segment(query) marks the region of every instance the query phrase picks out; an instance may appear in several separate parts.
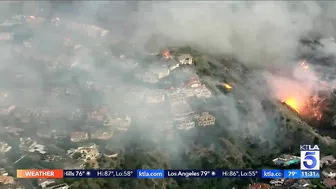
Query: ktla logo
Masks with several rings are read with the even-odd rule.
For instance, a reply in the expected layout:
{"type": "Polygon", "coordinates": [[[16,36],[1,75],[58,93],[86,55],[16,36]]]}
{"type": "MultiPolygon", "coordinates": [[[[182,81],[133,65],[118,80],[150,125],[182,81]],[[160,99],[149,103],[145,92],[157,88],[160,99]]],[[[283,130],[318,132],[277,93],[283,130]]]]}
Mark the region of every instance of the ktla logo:
{"type": "Polygon", "coordinates": [[[320,170],[320,153],[318,145],[302,145],[300,146],[301,154],[300,159],[301,157],[301,162],[300,169],[303,170],[320,170]]]}

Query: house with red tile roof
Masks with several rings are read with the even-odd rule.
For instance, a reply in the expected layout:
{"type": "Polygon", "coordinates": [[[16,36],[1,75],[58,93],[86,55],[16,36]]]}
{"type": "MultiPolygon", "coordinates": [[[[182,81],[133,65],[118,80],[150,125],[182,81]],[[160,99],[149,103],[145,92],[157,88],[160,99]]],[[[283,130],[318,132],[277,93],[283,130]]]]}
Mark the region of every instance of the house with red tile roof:
{"type": "Polygon", "coordinates": [[[257,183],[253,184],[250,184],[248,188],[249,189],[269,189],[272,187],[268,184],[264,183],[257,183]]]}
{"type": "Polygon", "coordinates": [[[336,179],[330,178],[326,179],[325,180],[324,178],[323,183],[327,188],[331,188],[336,187],[336,179]]]}

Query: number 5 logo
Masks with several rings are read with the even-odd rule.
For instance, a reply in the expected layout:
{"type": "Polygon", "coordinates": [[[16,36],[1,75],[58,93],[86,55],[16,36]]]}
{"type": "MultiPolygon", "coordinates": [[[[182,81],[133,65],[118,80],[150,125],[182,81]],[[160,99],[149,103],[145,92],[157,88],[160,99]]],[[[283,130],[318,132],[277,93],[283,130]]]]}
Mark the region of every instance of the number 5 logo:
{"type": "Polygon", "coordinates": [[[306,151],[304,160],[303,164],[307,169],[311,169],[315,167],[317,165],[317,161],[315,157],[315,152],[307,152],[306,151]]]}

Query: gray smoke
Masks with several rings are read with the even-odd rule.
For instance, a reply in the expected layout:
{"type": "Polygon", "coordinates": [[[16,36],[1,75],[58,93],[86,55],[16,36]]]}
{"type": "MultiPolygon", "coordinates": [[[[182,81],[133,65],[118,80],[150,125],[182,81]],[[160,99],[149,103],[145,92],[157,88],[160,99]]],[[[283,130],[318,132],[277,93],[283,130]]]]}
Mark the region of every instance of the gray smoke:
{"type": "MultiPolygon", "coordinates": [[[[217,55],[231,54],[239,61],[251,68],[257,67],[263,69],[248,80],[248,84],[243,81],[244,74],[237,76],[242,77],[242,81],[237,81],[237,88],[233,95],[220,95],[214,99],[213,107],[217,112],[219,121],[233,128],[238,136],[242,136],[248,127],[252,136],[258,136],[267,128],[276,125],[268,120],[262,109],[261,102],[265,97],[249,95],[257,91],[265,91],[267,86],[261,86],[257,83],[257,79],[263,78],[267,80],[275,99],[282,100],[287,89],[308,97],[311,89],[305,87],[307,83],[293,82],[293,78],[276,76],[268,72],[264,78],[263,72],[271,65],[276,65],[290,69],[295,65],[299,64],[296,60],[300,53],[311,50],[301,47],[300,39],[311,34],[327,37],[332,37],[335,32],[334,2],[285,2],[279,1],[251,2],[217,1],[219,2],[167,1],[154,2],[150,1],[124,1],[112,2],[88,1],[80,2],[75,1],[71,3],[25,2],[21,6],[5,5],[13,9],[13,14],[20,13],[26,15],[38,15],[81,23],[92,24],[108,29],[111,33],[108,38],[101,40],[90,40],[74,33],[68,36],[57,30],[51,30],[47,27],[38,29],[35,36],[29,40],[33,46],[46,46],[45,50],[54,44],[62,43],[65,38],[70,37],[76,43],[84,46],[83,50],[77,51],[68,58],[76,74],[78,88],[83,88],[88,80],[109,91],[97,98],[82,94],[80,99],[72,101],[63,101],[48,98],[48,106],[62,110],[66,108],[73,109],[85,102],[87,106],[97,104],[106,104],[115,112],[122,114],[129,114],[147,121],[137,134],[152,132],[154,136],[160,138],[166,135],[162,125],[164,120],[170,120],[170,113],[162,106],[156,106],[142,103],[134,97],[130,97],[137,105],[127,105],[123,104],[127,91],[136,90],[139,96],[151,88],[146,85],[138,83],[130,74],[137,62],[143,61],[138,58],[127,58],[123,60],[108,53],[104,53],[110,44],[118,44],[119,51],[127,52],[136,49],[142,52],[144,44],[153,34],[159,34],[170,40],[165,42],[168,46],[190,46],[201,51],[217,55]],[[96,64],[98,59],[104,59],[112,69],[105,69],[96,64]],[[120,42],[129,43],[123,50],[120,42]],[[303,88],[308,94],[297,90],[303,88]],[[55,40],[58,34],[63,36],[55,40]]],[[[26,68],[22,73],[33,82],[41,88],[47,86],[44,72],[26,68]]],[[[1,68],[11,69],[12,65],[7,63],[14,60],[9,60],[9,54],[4,46],[1,50],[1,68]]],[[[24,93],[23,97],[19,101],[13,99],[13,103],[33,102],[40,101],[42,93],[32,97],[29,93],[24,93]]],[[[329,42],[321,42],[325,45],[317,50],[321,53],[334,54],[335,44],[329,42]]],[[[73,78],[69,74],[59,75],[59,82],[73,82],[73,78]]],[[[177,74],[186,74],[188,78],[197,74],[191,69],[189,73],[182,72],[177,74]]],[[[276,133],[262,133],[271,139],[276,133]]],[[[208,81],[215,83],[221,82],[215,78],[208,81]]],[[[56,46],[47,53],[59,50],[56,46]]],[[[315,77],[315,72],[311,71],[309,76],[315,77]]],[[[215,72],[225,72],[220,69],[210,71],[215,72]]],[[[174,144],[180,143],[177,139],[174,144]]],[[[182,77],[181,82],[186,80],[182,77]]]]}

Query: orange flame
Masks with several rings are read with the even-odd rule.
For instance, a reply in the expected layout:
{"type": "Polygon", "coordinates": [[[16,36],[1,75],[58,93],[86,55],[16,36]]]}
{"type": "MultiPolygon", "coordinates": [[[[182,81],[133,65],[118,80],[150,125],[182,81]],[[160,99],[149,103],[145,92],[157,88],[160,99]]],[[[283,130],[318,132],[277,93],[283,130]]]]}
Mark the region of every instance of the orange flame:
{"type": "Polygon", "coordinates": [[[296,100],[292,98],[288,98],[290,99],[287,99],[284,103],[291,107],[292,109],[299,113],[298,109],[298,105],[296,100]]]}
{"type": "Polygon", "coordinates": [[[223,86],[228,89],[232,89],[232,86],[226,83],[223,83],[223,86]]]}
{"type": "Polygon", "coordinates": [[[167,60],[171,58],[170,52],[168,51],[163,51],[162,54],[163,58],[167,60]]]}
{"type": "Polygon", "coordinates": [[[290,98],[283,102],[290,107],[295,111],[298,113],[302,114],[304,116],[313,117],[317,120],[321,120],[321,119],[323,115],[319,108],[317,107],[310,107],[308,103],[308,107],[303,108],[303,106],[301,106],[300,102],[293,98],[290,98]],[[302,111],[302,112],[300,111],[301,109],[302,111]]]}

